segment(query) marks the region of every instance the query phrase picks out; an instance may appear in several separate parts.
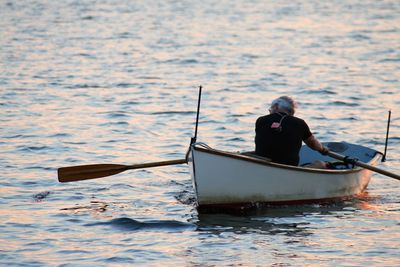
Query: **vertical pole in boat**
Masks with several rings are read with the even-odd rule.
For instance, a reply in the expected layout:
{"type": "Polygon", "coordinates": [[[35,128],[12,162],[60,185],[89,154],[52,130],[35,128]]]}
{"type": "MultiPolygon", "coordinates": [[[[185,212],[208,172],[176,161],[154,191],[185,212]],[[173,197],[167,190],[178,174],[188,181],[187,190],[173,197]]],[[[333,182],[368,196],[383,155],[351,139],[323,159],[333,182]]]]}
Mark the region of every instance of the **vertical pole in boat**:
{"type": "Polygon", "coordinates": [[[390,124],[391,116],[391,109],[390,111],[389,109],[388,114],[387,129],[386,136],[384,152],[383,156],[381,161],[384,162],[386,161],[386,156],[388,143],[389,133],[390,124]]]}
{"type": "Polygon", "coordinates": [[[201,96],[202,91],[202,87],[200,84],[199,89],[198,102],[197,111],[196,122],[195,129],[195,133],[193,138],[192,136],[191,143],[191,144],[195,143],[197,138],[198,125],[199,119],[200,108],[201,96]]]}

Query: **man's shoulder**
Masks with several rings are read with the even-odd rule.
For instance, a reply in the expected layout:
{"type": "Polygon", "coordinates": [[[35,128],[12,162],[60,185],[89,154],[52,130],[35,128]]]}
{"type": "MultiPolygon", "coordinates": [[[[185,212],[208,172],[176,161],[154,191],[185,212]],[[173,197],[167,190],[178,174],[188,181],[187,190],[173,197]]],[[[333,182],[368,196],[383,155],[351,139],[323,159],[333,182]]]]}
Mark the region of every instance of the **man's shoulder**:
{"type": "Polygon", "coordinates": [[[257,120],[263,119],[267,118],[271,116],[271,114],[266,114],[268,115],[263,115],[259,117],[258,118],[257,120]]]}
{"type": "Polygon", "coordinates": [[[266,121],[271,118],[271,114],[267,114],[269,115],[265,115],[258,117],[258,118],[256,122],[259,123],[266,121]]]}
{"type": "Polygon", "coordinates": [[[296,127],[300,127],[304,129],[309,129],[309,127],[305,120],[302,119],[298,117],[291,116],[291,124],[296,125],[296,127]]]}
{"type": "MultiPolygon", "coordinates": [[[[268,115],[264,115],[257,118],[256,123],[261,123],[269,121],[275,119],[273,118],[277,119],[272,115],[274,114],[266,114],[268,115]]],[[[287,116],[287,119],[285,119],[293,122],[299,124],[307,125],[307,123],[302,119],[298,117],[292,116],[287,116]]]]}
{"type": "Polygon", "coordinates": [[[306,124],[305,120],[302,119],[298,117],[292,116],[289,117],[292,119],[292,120],[297,122],[306,124]]]}

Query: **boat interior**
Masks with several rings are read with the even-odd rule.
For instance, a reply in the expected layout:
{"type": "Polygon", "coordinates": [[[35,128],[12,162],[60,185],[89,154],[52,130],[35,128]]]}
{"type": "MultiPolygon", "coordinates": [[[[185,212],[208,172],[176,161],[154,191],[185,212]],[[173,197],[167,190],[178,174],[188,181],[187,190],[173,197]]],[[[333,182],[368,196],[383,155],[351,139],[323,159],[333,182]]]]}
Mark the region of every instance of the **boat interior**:
{"type": "MultiPolygon", "coordinates": [[[[356,160],[366,163],[370,162],[379,152],[375,150],[362,146],[348,143],[344,142],[324,142],[323,145],[327,147],[332,151],[356,160]]],[[[341,161],[336,160],[328,156],[325,156],[316,151],[311,149],[307,146],[303,145],[300,151],[300,159],[299,166],[306,166],[315,162],[316,161],[329,162],[329,166],[333,169],[350,169],[354,168],[354,165],[350,163],[345,163],[341,161]]],[[[254,151],[241,153],[245,155],[261,159],[267,159],[256,155],[254,151]]]]}
{"type": "MultiPolygon", "coordinates": [[[[323,145],[329,148],[330,151],[341,154],[341,155],[361,161],[367,163],[373,159],[379,152],[375,150],[359,145],[352,144],[344,142],[324,142],[323,145]]],[[[317,160],[331,162],[337,161],[328,156],[323,155],[318,152],[311,149],[307,146],[303,145],[300,152],[300,161],[299,165],[301,166],[314,161],[317,160]]]]}
{"type": "MultiPolygon", "coordinates": [[[[312,149],[305,145],[303,145],[300,151],[300,157],[299,166],[312,168],[323,169],[327,168],[340,170],[347,169],[352,169],[356,166],[350,162],[353,160],[368,163],[378,154],[376,153],[383,154],[375,150],[359,145],[352,144],[345,142],[323,142],[324,146],[328,147],[330,151],[334,152],[349,158],[349,162],[346,163],[324,155],[312,149]],[[319,161],[323,163],[324,167],[320,167],[314,166],[316,161],[319,161]],[[328,162],[328,165],[324,164],[328,162]]],[[[195,143],[194,145],[197,149],[227,156],[236,157],[241,155],[252,158],[264,160],[268,162],[270,159],[256,155],[254,151],[241,152],[240,154],[223,151],[214,149],[203,143],[195,143]]]]}

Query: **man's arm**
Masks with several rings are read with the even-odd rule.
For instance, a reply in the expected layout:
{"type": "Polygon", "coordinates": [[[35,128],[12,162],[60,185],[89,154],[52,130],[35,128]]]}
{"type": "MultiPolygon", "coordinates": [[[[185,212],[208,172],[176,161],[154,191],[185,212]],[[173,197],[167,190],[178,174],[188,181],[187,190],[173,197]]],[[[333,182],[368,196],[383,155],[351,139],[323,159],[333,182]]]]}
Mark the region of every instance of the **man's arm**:
{"type": "Polygon", "coordinates": [[[329,149],[322,145],[317,139],[314,135],[311,135],[310,137],[303,141],[307,144],[305,145],[309,146],[312,149],[317,151],[321,153],[322,154],[326,154],[329,150],[329,149]]]}

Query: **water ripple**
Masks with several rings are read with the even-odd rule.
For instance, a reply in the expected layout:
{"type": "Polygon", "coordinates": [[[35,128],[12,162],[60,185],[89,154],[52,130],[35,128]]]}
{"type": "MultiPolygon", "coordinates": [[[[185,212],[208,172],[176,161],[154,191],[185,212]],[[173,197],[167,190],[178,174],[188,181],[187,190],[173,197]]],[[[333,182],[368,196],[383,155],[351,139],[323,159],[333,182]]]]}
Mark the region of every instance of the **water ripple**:
{"type": "Polygon", "coordinates": [[[191,224],[172,220],[164,221],[158,221],[160,220],[152,221],[138,221],[133,219],[127,218],[118,218],[105,222],[99,222],[95,223],[85,224],[85,226],[89,227],[96,226],[100,226],[104,225],[113,227],[117,228],[121,230],[130,231],[147,231],[145,230],[158,231],[179,232],[189,230],[195,227],[191,224]]]}
{"type": "Polygon", "coordinates": [[[37,202],[39,202],[43,200],[49,196],[51,192],[49,191],[45,191],[43,192],[38,193],[34,195],[33,194],[33,199],[37,202]]]}
{"type": "Polygon", "coordinates": [[[184,157],[193,133],[199,84],[203,85],[198,140],[217,148],[233,151],[254,149],[254,120],[267,113],[270,101],[280,95],[292,95],[300,104],[297,114],[308,122],[316,136],[325,141],[345,140],[380,150],[384,148],[387,109],[393,111],[387,161],[378,167],[397,173],[400,169],[399,95],[400,81],[399,27],[400,5],[398,0],[372,1],[263,1],[259,0],[185,1],[12,1],[0,3],[0,136],[0,220],[0,265],[25,266],[105,266],[109,265],[168,266],[286,266],[350,265],[398,266],[399,182],[374,173],[366,191],[367,197],[341,201],[333,206],[257,207],[254,213],[231,216],[199,213],[188,167],[183,165],[127,171],[107,178],[63,183],[57,181],[57,167],[104,162],[117,164],[150,162],[184,157]]]}

